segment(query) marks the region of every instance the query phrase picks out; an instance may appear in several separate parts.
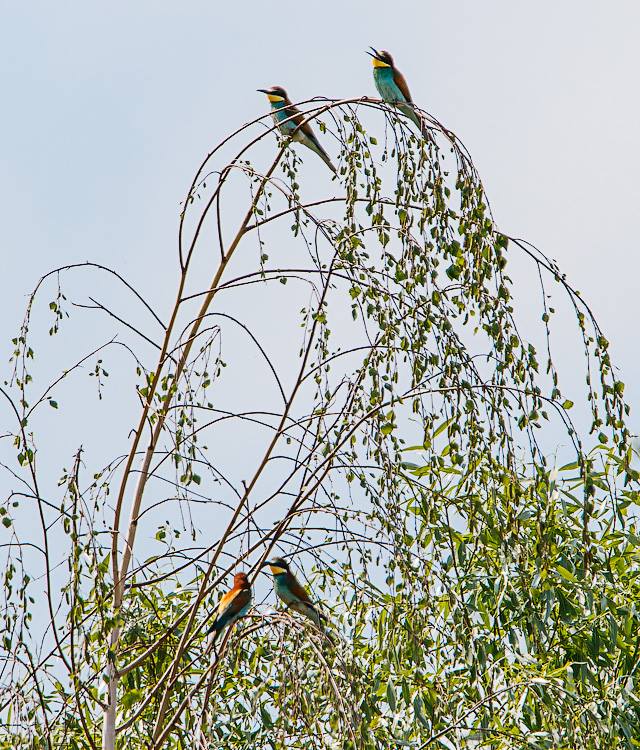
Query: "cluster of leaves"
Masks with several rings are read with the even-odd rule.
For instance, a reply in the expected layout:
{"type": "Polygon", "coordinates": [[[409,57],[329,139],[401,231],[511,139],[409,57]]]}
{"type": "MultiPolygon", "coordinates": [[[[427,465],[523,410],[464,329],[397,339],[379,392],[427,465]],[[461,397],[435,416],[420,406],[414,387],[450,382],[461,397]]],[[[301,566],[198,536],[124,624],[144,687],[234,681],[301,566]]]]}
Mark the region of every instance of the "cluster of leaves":
{"type": "MultiPolygon", "coordinates": [[[[625,420],[628,410],[597,321],[554,264],[534,248],[496,231],[480,178],[458,139],[423,112],[434,133],[425,141],[379,102],[315,102],[310,116],[327,118],[340,146],[340,197],[307,202],[298,159],[285,142],[265,175],[245,158],[263,139],[248,126],[234,134],[241,147],[212,182],[204,172],[221,146],[209,155],[196,176],[180,218],[180,280],[176,304],[165,324],[121,276],[162,329],[162,343],[145,334],[139,321],[126,321],[124,329],[161,353],[154,366],[130,343],[141,410],[128,452],[82,481],[80,450],[60,481],[58,503],[42,492],[32,423],[40,404],[56,405],[55,388],[77,365],[32,400],[31,302],[15,348],[14,377],[2,392],[18,425],[11,428],[21,480],[28,491],[10,494],[1,513],[7,530],[2,681],[0,746],[93,748],[136,747],[324,748],[453,747],[633,747],[640,728],[634,677],[638,663],[636,480],[625,420]],[[292,615],[260,606],[213,651],[204,633],[225,576],[241,563],[257,567],[274,548],[296,557],[332,613],[331,639],[292,615]],[[555,283],[574,311],[585,353],[586,399],[600,447],[587,451],[588,437],[573,425],[551,354],[551,314],[544,283],[555,283]],[[246,320],[230,315],[227,295],[251,295],[256,284],[283,299],[283,282],[293,303],[295,283],[310,291],[300,319],[302,338],[276,360],[246,320]],[[542,288],[546,367],[519,329],[517,299],[507,261],[513,251],[525,256],[542,288]],[[240,405],[221,404],[215,392],[234,365],[222,348],[223,332],[239,329],[251,342],[267,373],[240,405]],[[218,430],[229,422],[253,426],[264,446],[246,467],[227,467],[208,454],[202,439],[223,441],[218,430]],[[220,260],[210,286],[188,293],[192,262],[207,221],[219,240],[220,260]],[[225,191],[237,202],[239,180],[249,207],[233,240],[222,237],[225,191]],[[40,516],[39,535],[21,537],[18,496],[34,504],[40,516]],[[550,440],[571,439],[573,463],[556,472],[549,463],[550,440]],[[256,237],[258,260],[250,274],[242,267],[233,275],[236,248],[256,237]],[[269,231],[290,221],[294,248],[291,263],[269,231]],[[387,121],[382,142],[365,131],[365,117],[381,108],[387,121]],[[56,599],[55,549],[64,549],[67,576],[56,599]],[[216,522],[213,541],[194,519],[202,506],[216,522]],[[36,634],[31,613],[38,598],[50,620],[36,634]],[[30,543],[43,553],[35,576],[23,552],[30,543]],[[137,553],[141,532],[161,546],[152,554],[137,553]],[[170,507],[158,526],[158,511],[170,507]]],[[[58,286],[50,335],[58,334],[65,297],[58,286]]],[[[92,375],[106,388],[102,346],[77,361],[101,353],[92,375]]]]}

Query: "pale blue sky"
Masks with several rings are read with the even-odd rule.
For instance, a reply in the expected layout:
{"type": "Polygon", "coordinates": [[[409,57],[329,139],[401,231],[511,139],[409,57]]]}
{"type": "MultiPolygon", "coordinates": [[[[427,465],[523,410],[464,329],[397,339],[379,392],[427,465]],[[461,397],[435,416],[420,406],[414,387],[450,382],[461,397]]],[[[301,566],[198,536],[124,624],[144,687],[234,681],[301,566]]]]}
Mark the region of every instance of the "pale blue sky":
{"type": "MultiPolygon", "coordinates": [[[[392,50],[412,89],[414,99],[456,131],[467,144],[483,176],[501,229],[530,238],[558,260],[598,312],[637,403],[639,368],[635,332],[639,264],[635,220],[640,202],[637,83],[639,65],[640,5],[635,2],[544,1],[533,4],[501,0],[454,2],[328,2],[306,6],[294,2],[224,3],[210,2],[2,3],[0,86],[2,92],[0,198],[4,216],[2,239],[5,266],[0,303],[0,340],[13,333],[26,293],[40,274],[58,262],[89,259],[111,263],[141,283],[149,260],[173,255],[178,202],[201,155],[225,132],[261,112],[266,104],[254,89],[277,82],[287,85],[295,99],[317,94],[343,96],[373,92],[369,63],[363,51],[370,44],[392,50]]],[[[173,286],[172,269],[165,263],[155,296],[160,305],[173,286]]]]}
{"type": "MultiPolygon", "coordinates": [[[[133,3],[2,3],[0,86],[2,92],[0,193],[4,270],[0,300],[0,343],[9,354],[8,341],[16,332],[28,293],[40,275],[56,265],[88,259],[113,266],[146,292],[163,314],[172,304],[176,281],[175,242],[180,201],[201,158],[224,134],[265,111],[265,98],[254,90],[277,83],[286,86],[295,100],[320,95],[343,97],[374,93],[369,59],[363,52],[370,45],[391,50],[410,85],[415,101],[453,129],[468,147],[482,175],[501,230],[530,239],[557,260],[594,309],[609,337],[633,406],[640,401],[636,324],[640,265],[635,224],[640,203],[637,76],[640,65],[640,3],[543,0],[534,4],[504,0],[452,2],[355,2],[330,0],[309,6],[291,2],[154,2],[139,0],[133,3]]],[[[306,173],[326,181],[325,166],[304,155],[306,173]]],[[[91,316],[76,335],[94,334],[91,316]]],[[[112,443],[121,451],[126,444],[118,432],[112,443]]],[[[67,423],[62,417],[55,426],[64,435],[67,423]]],[[[97,432],[92,423],[82,441],[97,432]]],[[[117,405],[126,410],[136,401],[117,405]]]]}

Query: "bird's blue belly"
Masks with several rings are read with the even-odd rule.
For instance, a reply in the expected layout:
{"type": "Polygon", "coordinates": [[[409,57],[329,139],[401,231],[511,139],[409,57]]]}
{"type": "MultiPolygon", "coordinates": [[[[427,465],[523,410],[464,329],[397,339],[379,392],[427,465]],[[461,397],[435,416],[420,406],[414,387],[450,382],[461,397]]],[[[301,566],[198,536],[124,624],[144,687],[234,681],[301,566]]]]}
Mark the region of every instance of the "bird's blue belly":
{"type": "Polygon", "coordinates": [[[243,617],[248,613],[251,608],[251,602],[249,602],[246,606],[241,609],[238,613],[237,619],[239,619],[243,617]]]}
{"type": "Polygon", "coordinates": [[[286,135],[291,133],[296,128],[296,124],[293,119],[289,119],[292,113],[279,105],[278,107],[273,107],[273,116],[274,122],[281,132],[286,135]],[[289,122],[283,122],[287,120],[289,122]]]}
{"type": "Polygon", "coordinates": [[[285,604],[290,605],[298,600],[296,597],[284,583],[281,583],[276,577],[275,581],[275,585],[276,593],[278,596],[285,604]]]}
{"type": "Polygon", "coordinates": [[[378,68],[374,70],[375,83],[382,100],[393,102],[406,102],[406,98],[393,79],[393,72],[391,68],[378,68]]]}

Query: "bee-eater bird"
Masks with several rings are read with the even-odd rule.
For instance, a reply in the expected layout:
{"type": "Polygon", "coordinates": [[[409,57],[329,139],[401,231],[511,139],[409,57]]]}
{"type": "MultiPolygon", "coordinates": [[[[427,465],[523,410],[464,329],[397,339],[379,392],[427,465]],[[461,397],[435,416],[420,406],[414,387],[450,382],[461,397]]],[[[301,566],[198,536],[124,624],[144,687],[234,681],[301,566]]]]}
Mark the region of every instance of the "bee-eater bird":
{"type": "Polygon", "coordinates": [[[396,106],[401,112],[415,123],[425,138],[429,136],[429,131],[414,107],[409,89],[405,79],[401,72],[395,67],[393,59],[390,53],[384,50],[378,51],[371,47],[372,52],[366,52],[372,57],[374,81],[381,98],[385,101],[396,106]]]}
{"type": "Polygon", "coordinates": [[[312,130],[308,122],[303,122],[305,115],[291,103],[285,90],[279,86],[275,86],[268,89],[258,89],[259,92],[266,94],[271,105],[272,114],[275,124],[283,135],[306,146],[320,156],[334,174],[338,174],[327,153],[321,145],[312,130]]]}
{"type": "Polygon", "coordinates": [[[225,627],[230,626],[239,619],[247,614],[251,606],[252,598],[252,590],[246,573],[237,573],[234,577],[234,581],[232,589],[223,595],[219,602],[216,613],[216,618],[208,633],[214,632],[213,643],[225,628],[225,627]]]}
{"type": "Polygon", "coordinates": [[[269,567],[274,579],[274,585],[277,596],[290,608],[308,618],[317,626],[322,629],[322,620],[327,620],[326,616],[313,604],[306,589],[299,583],[291,571],[287,562],[278,556],[264,563],[263,567],[269,567]]]}

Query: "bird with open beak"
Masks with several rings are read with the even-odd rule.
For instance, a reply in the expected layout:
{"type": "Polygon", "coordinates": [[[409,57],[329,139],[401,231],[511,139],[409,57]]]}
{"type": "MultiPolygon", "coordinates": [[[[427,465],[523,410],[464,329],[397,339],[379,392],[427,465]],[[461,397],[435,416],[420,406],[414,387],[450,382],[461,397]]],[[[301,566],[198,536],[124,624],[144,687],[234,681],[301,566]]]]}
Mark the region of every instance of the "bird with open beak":
{"type": "Polygon", "coordinates": [[[424,123],[415,109],[407,83],[401,72],[396,68],[391,54],[385,50],[377,50],[372,47],[365,53],[372,57],[374,82],[381,98],[386,102],[395,106],[417,126],[424,137],[428,137],[429,133],[424,123]]]}

